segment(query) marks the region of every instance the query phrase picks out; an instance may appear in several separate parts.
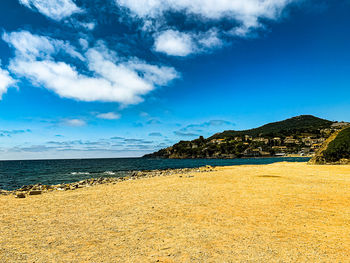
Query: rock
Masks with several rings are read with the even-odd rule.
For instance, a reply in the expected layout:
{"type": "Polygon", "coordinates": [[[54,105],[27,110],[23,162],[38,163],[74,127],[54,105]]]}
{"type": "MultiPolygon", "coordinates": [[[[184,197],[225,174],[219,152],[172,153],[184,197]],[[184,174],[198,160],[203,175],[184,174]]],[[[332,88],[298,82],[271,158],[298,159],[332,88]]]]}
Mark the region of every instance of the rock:
{"type": "Polygon", "coordinates": [[[8,195],[12,192],[4,190],[0,190],[0,195],[8,195]]]}
{"type": "Polygon", "coordinates": [[[31,190],[30,192],[29,190],[29,195],[38,195],[42,194],[42,191],[40,190],[31,190]]]}
{"type": "MultiPolygon", "coordinates": [[[[13,194],[17,196],[17,192],[19,196],[18,198],[24,198],[28,195],[39,195],[45,192],[54,191],[54,190],[63,191],[74,190],[80,188],[84,188],[102,184],[116,184],[123,181],[130,180],[134,180],[144,178],[150,178],[160,176],[179,175],[180,179],[184,177],[189,178],[194,177],[186,174],[190,173],[201,172],[208,172],[216,170],[212,166],[209,165],[198,168],[191,168],[173,169],[153,170],[135,171],[129,172],[123,177],[104,177],[87,179],[72,183],[66,184],[65,183],[54,185],[45,185],[39,184],[23,186],[19,189],[15,191],[10,191],[0,190],[0,195],[4,195],[13,194]]],[[[345,162],[345,160],[342,161],[345,162]]]]}
{"type": "Polygon", "coordinates": [[[26,196],[24,192],[17,192],[15,197],[18,198],[26,198],[26,196]]]}
{"type": "Polygon", "coordinates": [[[23,186],[19,189],[17,190],[24,191],[28,191],[32,189],[33,187],[33,185],[25,185],[23,186]]]}
{"type": "Polygon", "coordinates": [[[339,163],[339,164],[343,165],[347,165],[350,164],[350,159],[346,159],[344,158],[340,160],[339,163]]]}

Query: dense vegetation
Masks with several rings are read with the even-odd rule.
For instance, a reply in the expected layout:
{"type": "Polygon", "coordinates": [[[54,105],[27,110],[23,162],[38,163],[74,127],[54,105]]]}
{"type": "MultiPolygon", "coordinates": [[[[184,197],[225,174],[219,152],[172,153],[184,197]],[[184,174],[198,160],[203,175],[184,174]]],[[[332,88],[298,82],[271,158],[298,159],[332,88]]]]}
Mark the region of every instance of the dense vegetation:
{"type": "Polygon", "coordinates": [[[330,142],[326,150],[324,152],[323,150],[323,155],[325,162],[329,163],[341,161],[339,160],[344,159],[350,159],[350,127],[341,131],[334,140],[330,142]]]}
{"type": "Polygon", "coordinates": [[[268,124],[254,129],[239,131],[225,131],[214,135],[206,139],[201,136],[197,139],[192,141],[182,141],[170,147],[161,150],[152,154],[143,156],[149,158],[233,158],[248,157],[271,156],[285,154],[303,153],[304,150],[307,154],[317,149],[312,147],[327,138],[332,131],[331,127],[334,122],[322,119],[309,115],[304,115],[281,121],[268,124]],[[306,138],[312,139],[311,144],[305,141],[306,138]]]}
{"type": "Polygon", "coordinates": [[[247,135],[255,137],[259,136],[272,138],[275,137],[283,137],[292,135],[296,136],[304,133],[308,133],[312,134],[319,133],[319,129],[327,128],[331,126],[334,122],[327,120],[323,119],[310,115],[302,115],[300,116],[294,117],[286,120],[267,124],[258,128],[248,130],[240,131],[225,131],[221,133],[216,134],[211,138],[223,138],[247,135]]]}

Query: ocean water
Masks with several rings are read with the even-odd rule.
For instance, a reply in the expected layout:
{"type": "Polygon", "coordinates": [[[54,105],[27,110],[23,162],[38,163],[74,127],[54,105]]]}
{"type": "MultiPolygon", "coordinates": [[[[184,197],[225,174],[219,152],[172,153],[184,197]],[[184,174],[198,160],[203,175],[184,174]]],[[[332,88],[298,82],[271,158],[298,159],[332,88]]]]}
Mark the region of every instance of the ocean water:
{"type": "Polygon", "coordinates": [[[94,159],[40,160],[10,161],[0,161],[0,189],[7,190],[12,190],[17,189],[24,185],[30,185],[39,183],[49,185],[64,183],[69,183],[79,181],[84,179],[102,177],[120,177],[125,176],[132,171],[139,170],[149,170],[175,168],[194,168],[207,165],[216,166],[224,166],[248,164],[267,164],[284,161],[295,162],[306,162],[310,158],[260,158],[238,159],[154,159],[132,158],[120,158],[116,159],[94,159]]]}

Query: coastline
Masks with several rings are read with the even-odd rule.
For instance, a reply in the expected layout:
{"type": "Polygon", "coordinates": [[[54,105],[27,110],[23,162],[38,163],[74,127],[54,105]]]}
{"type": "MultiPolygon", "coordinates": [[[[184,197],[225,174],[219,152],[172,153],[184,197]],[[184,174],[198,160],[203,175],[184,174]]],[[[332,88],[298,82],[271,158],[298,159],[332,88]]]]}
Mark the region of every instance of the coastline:
{"type": "Polygon", "coordinates": [[[284,162],[265,165],[249,165],[222,167],[216,167],[215,171],[199,173],[194,171],[184,174],[175,174],[123,181],[116,184],[104,184],[68,191],[51,191],[45,194],[23,199],[18,199],[11,196],[0,196],[0,206],[2,210],[0,217],[0,262],[187,262],[271,262],[279,260],[285,262],[346,262],[350,256],[350,230],[349,223],[350,209],[348,205],[350,182],[350,166],[316,166],[303,163],[288,163],[284,162]]]}
{"type": "Polygon", "coordinates": [[[261,165],[266,164],[285,161],[290,162],[305,162],[310,159],[307,157],[257,157],[255,158],[225,159],[165,159],[159,160],[155,159],[145,160],[143,158],[107,159],[92,161],[85,159],[83,164],[78,161],[69,162],[68,168],[56,169],[55,166],[67,165],[61,161],[55,160],[38,160],[33,163],[30,161],[23,161],[27,164],[17,162],[6,168],[6,161],[4,169],[8,169],[8,175],[0,175],[0,195],[6,195],[18,192],[27,193],[31,190],[36,190],[32,194],[55,190],[74,190],[78,188],[104,183],[115,183],[132,178],[133,179],[154,174],[182,173],[200,169],[200,167],[210,166],[215,167],[230,166],[250,164],[257,164],[261,165]],[[24,173],[18,176],[21,171],[21,165],[31,167],[31,169],[25,169],[24,173]],[[138,159],[138,163],[133,162],[138,159]],[[125,167],[119,171],[120,167],[125,167]],[[41,167],[47,167],[43,170],[41,167]]]}
{"type": "Polygon", "coordinates": [[[17,198],[25,198],[29,196],[39,195],[50,192],[55,191],[69,191],[76,190],[82,188],[90,187],[105,184],[116,184],[124,181],[141,179],[146,178],[150,178],[160,176],[178,175],[192,173],[210,172],[215,170],[215,168],[209,165],[207,165],[202,167],[196,168],[167,169],[138,171],[132,171],[129,175],[122,177],[105,177],[91,178],[70,183],[66,183],[54,185],[45,185],[40,183],[31,185],[25,185],[20,188],[11,191],[0,189],[0,196],[3,195],[4,196],[13,195],[17,198]]]}

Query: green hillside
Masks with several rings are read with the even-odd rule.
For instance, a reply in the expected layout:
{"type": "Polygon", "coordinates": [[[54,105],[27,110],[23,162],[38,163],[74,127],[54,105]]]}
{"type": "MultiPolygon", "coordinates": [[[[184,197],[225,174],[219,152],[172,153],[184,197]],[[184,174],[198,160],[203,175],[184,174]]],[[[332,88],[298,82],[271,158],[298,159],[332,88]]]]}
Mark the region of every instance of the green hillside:
{"type": "Polygon", "coordinates": [[[312,164],[318,164],[341,163],[350,163],[350,126],[340,131],[335,137],[330,139],[333,139],[319,152],[316,155],[310,162],[312,164]]]}
{"type": "Polygon", "coordinates": [[[255,137],[259,136],[268,137],[277,137],[295,135],[299,135],[303,133],[317,134],[320,129],[327,128],[331,126],[334,122],[327,120],[323,119],[310,115],[303,115],[295,117],[289,119],[277,122],[267,124],[260,127],[248,130],[240,131],[225,131],[221,133],[215,135],[210,138],[223,138],[247,135],[255,137]]]}
{"type": "Polygon", "coordinates": [[[192,141],[182,141],[172,146],[151,154],[145,155],[144,158],[233,158],[250,157],[273,156],[282,156],[290,154],[310,155],[316,152],[325,140],[338,128],[334,127],[334,122],[309,115],[302,115],[282,121],[267,124],[260,127],[248,130],[238,131],[225,131],[214,135],[206,139],[202,137],[192,141]]]}

